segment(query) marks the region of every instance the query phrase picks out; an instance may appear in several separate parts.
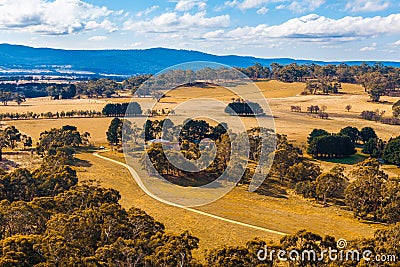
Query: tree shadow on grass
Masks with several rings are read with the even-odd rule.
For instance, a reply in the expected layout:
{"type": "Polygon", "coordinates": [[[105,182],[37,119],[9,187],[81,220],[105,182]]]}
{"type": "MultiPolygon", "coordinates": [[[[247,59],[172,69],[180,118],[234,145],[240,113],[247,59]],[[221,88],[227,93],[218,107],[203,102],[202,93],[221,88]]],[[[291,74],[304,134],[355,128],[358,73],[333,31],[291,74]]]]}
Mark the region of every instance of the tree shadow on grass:
{"type": "Polygon", "coordinates": [[[0,169],[1,169],[5,171],[9,171],[13,169],[15,169],[19,167],[19,164],[14,161],[7,159],[3,157],[3,159],[4,160],[0,161],[0,169]]]}
{"type": "Polygon", "coordinates": [[[278,181],[271,179],[265,181],[264,182],[255,192],[261,195],[277,198],[289,199],[288,198],[286,189],[282,187],[278,181]]]}
{"type": "Polygon", "coordinates": [[[92,165],[89,161],[76,158],[75,157],[73,164],[73,166],[80,167],[91,167],[92,165]]]}

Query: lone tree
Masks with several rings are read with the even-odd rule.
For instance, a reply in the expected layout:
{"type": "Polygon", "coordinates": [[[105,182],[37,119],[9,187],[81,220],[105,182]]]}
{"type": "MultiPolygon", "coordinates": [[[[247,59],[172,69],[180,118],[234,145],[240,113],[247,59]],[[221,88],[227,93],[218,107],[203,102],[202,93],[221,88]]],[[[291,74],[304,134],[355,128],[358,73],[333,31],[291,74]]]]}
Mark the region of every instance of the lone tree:
{"type": "Polygon", "coordinates": [[[123,122],[122,120],[118,118],[114,118],[111,122],[109,126],[108,130],[106,133],[107,139],[109,143],[116,146],[121,142],[122,142],[122,132],[123,122]]]}
{"type": "Polygon", "coordinates": [[[354,212],[356,216],[364,218],[371,214],[376,221],[381,214],[381,210],[385,200],[384,195],[384,187],[389,177],[380,169],[379,162],[375,159],[368,159],[356,165],[358,166],[351,172],[351,176],[355,179],[346,189],[345,194],[346,203],[354,212]]]}
{"type": "Polygon", "coordinates": [[[6,147],[13,149],[17,146],[17,143],[21,142],[21,138],[22,136],[18,129],[15,128],[15,126],[10,126],[1,131],[0,132],[0,162],[2,159],[2,152],[3,148],[8,148],[6,147]]]}
{"type": "Polygon", "coordinates": [[[339,196],[343,194],[345,188],[348,181],[347,177],[343,174],[344,168],[341,166],[334,166],[329,172],[320,174],[317,178],[315,184],[316,182],[316,190],[317,196],[322,196],[323,204],[326,205],[328,197],[339,196]]]}
{"type": "Polygon", "coordinates": [[[352,108],[352,106],[350,105],[346,105],[345,109],[346,109],[348,113],[352,108]]]}

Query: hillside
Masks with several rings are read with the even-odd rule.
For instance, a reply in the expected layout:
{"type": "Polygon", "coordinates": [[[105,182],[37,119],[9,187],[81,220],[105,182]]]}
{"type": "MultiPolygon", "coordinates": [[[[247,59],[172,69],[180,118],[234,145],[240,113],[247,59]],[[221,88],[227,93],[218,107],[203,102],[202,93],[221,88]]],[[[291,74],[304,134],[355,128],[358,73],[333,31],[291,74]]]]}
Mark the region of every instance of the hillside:
{"type": "MultiPolygon", "coordinates": [[[[143,73],[155,73],[163,69],[173,65],[191,61],[210,61],[237,67],[248,67],[258,62],[264,65],[269,65],[274,62],[285,65],[295,62],[299,64],[309,64],[313,63],[323,65],[331,63],[338,64],[343,62],[327,62],[307,60],[298,60],[287,58],[260,58],[230,55],[226,56],[220,56],[208,54],[196,51],[180,50],[161,48],[154,48],[142,50],[66,50],[46,48],[34,48],[25,46],[5,44],[0,44],[0,74],[51,74],[55,75],[60,74],[73,73],[91,75],[131,75],[143,73]]],[[[400,62],[383,62],[384,65],[400,66],[400,62]]],[[[344,62],[351,65],[362,63],[357,61],[344,62]]]]}

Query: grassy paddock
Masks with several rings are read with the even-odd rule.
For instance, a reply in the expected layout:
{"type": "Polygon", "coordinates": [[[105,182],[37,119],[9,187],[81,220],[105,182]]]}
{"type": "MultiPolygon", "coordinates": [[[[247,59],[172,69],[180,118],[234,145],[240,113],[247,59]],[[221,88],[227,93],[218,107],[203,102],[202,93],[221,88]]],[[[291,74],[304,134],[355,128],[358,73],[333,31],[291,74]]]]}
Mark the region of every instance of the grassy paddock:
{"type": "MultiPolygon", "coordinates": [[[[352,213],[333,206],[329,207],[324,207],[295,195],[289,193],[285,198],[277,198],[260,195],[248,192],[243,187],[238,187],[217,201],[207,205],[197,208],[198,209],[212,214],[282,232],[293,233],[303,228],[323,235],[327,234],[348,239],[371,236],[380,226],[361,223],[354,218],[352,213]]],[[[201,250],[213,248],[222,245],[243,244],[247,241],[257,236],[267,240],[276,240],[281,237],[212,219],[173,207],[168,206],[157,201],[144,194],[131,178],[129,172],[124,168],[120,166],[95,157],[90,154],[85,153],[77,156],[93,164],[87,168],[81,168],[78,173],[80,180],[100,179],[103,186],[115,188],[120,191],[122,196],[121,203],[126,208],[135,206],[143,209],[158,220],[165,223],[168,229],[177,232],[187,229],[200,238],[201,242],[201,250]]],[[[101,154],[124,163],[124,158],[121,153],[113,152],[106,152],[101,154]]]]}

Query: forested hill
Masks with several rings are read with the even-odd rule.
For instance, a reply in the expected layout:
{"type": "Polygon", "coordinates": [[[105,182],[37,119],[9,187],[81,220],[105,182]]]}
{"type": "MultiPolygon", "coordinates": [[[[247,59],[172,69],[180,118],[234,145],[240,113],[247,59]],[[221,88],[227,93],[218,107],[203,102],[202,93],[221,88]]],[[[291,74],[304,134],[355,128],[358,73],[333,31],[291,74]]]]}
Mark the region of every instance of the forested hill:
{"type": "MultiPolygon", "coordinates": [[[[4,44],[0,44],[0,73],[51,73],[55,74],[60,73],[72,73],[129,75],[147,73],[155,73],[169,66],[190,61],[211,61],[237,67],[247,67],[252,65],[257,62],[267,66],[274,62],[284,65],[295,62],[299,64],[315,63],[320,65],[333,64],[339,64],[343,62],[329,62],[305,60],[298,60],[287,58],[272,58],[264,59],[260,58],[230,55],[228,56],[218,56],[195,51],[167,49],[165,48],[156,48],[141,50],[67,50],[43,48],[34,48],[25,46],[4,44]]],[[[385,65],[400,67],[400,62],[381,62],[385,65]]],[[[360,64],[362,61],[353,61],[351,62],[344,62],[350,65],[360,64]]],[[[372,64],[375,62],[368,62],[372,64]]]]}

